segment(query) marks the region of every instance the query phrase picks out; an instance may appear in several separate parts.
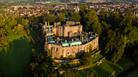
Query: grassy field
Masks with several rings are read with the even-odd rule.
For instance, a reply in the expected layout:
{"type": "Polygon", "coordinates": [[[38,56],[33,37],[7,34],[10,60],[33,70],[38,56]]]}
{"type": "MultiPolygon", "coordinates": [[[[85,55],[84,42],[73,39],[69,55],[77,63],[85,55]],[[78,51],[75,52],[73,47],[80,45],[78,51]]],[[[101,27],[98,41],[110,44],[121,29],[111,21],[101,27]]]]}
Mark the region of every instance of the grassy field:
{"type": "Polygon", "coordinates": [[[117,65],[116,65],[112,63],[110,63],[110,62],[105,60],[104,62],[97,66],[91,68],[92,72],[93,72],[99,77],[109,77],[116,76],[114,75],[122,70],[122,68],[117,65]]]}

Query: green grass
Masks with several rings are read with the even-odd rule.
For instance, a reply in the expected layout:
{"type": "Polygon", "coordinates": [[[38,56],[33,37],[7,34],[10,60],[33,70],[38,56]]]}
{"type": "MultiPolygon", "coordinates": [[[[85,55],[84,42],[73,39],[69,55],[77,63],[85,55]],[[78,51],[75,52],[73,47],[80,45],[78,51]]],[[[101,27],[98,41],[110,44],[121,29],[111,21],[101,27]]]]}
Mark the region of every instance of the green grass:
{"type": "Polygon", "coordinates": [[[110,62],[105,60],[105,61],[98,66],[96,66],[92,68],[91,67],[92,72],[93,72],[99,77],[107,77],[113,75],[111,74],[115,72],[116,73],[117,73],[121,71],[122,70],[119,66],[112,63],[110,63],[110,62]]]}
{"type": "Polygon", "coordinates": [[[99,77],[108,77],[110,73],[109,73],[103,69],[97,66],[96,66],[92,68],[92,72],[93,72],[99,77]]]}
{"type": "Polygon", "coordinates": [[[112,73],[114,71],[113,67],[112,67],[108,64],[106,63],[104,63],[99,66],[99,67],[104,70],[108,72],[108,73],[112,73]]]}

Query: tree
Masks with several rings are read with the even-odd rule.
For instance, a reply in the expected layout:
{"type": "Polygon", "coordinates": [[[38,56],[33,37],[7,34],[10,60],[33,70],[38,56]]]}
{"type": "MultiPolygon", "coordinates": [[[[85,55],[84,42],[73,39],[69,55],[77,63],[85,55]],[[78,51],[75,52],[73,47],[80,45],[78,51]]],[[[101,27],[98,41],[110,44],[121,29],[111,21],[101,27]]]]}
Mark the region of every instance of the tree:
{"type": "Polygon", "coordinates": [[[101,55],[99,50],[95,50],[88,52],[84,52],[77,55],[77,56],[80,60],[80,63],[83,65],[90,65],[96,63],[98,61],[100,61],[98,60],[102,58],[102,55],[101,55]]]}
{"type": "Polygon", "coordinates": [[[49,14],[45,16],[45,19],[47,22],[54,23],[56,19],[56,16],[53,14],[49,14]]]}
{"type": "Polygon", "coordinates": [[[125,48],[127,43],[127,38],[123,36],[119,37],[121,38],[117,38],[119,39],[116,44],[115,46],[115,50],[112,57],[112,61],[113,63],[117,63],[122,57],[124,53],[125,48]]]}
{"type": "Polygon", "coordinates": [[[75,12],[74,11],[71,15],[70,21],[71,20],[77,22],[81,21],[80,20],[80,16],[79,13],[75,12]]]}
{"type": "Polygon", "coordinates": [[[93,32],[100,34],[101,34],[102,30],[101,24],[100,24],[98,20],[94,21],[94,23],[92,24],[92,28],[93,32]]]}
{"type": "Polygon", "coordinates": [[[82,65],[89,65],[91,61],[90,62],[91,58],[91,54],[87,52],[87,53],[84,52],[83,54],[79,56],[80,62],[82,65]]]}
{"type": "Polygon", "coordinates": [[[111,27],[114,31],[117,27],[118,29],[122,23],[121,22],[123,19],[122,13],[121,15],[119,10],[115,10],[117,11],[110,12],[109,15],[106,20],[107,22],[107,23],[111,24],[111,27]]]}
{"type": "Polygon", "coordinates": [[[18,24],[24,25],[26,29],[29,25],[29,20],[27,19],[22,18],[18,18],[17,20],[18,24]]]}
{"type": "Polygon", "coordinates": [[[84,15],[83,18],[80,19],[83,21],[81,21],[86,29],[86,31],[92,31],[96,33],[101,34],[102,30],[101,23],[100,24],[99,19],[97,15],[95,10],[91,9],[93,10],[88,10],[85,12],[86,11],[82,12],[81,11],[81,15],[84,15]]]}
{"type": "Polygon", "coordinates": [[[123,21],[124,24],[122,26],[122,34],[127,37],[128,43],[133,43],[138,40],[138,31],[137,33],[138,28],[134,26],[133,25],[133,18],[134,20],[133,14],[129,13],[126,13],[123,21]]]}
{"type": "Polygon", "coordinates": [[[117,11],[114,11],[116,12],[112,12],[109,16],[109,20],[105,22],[109,22],[107,23],[112,25],[110,26],[106,25],[108,24],[103,23],[101,23],[107,27],[103,27],[106,29],[102,29],[105,31],[101,34],[104,34],[102,35],[102,39],[105,39],[101,41],[104,41],[104,43],[102,42],[104,44],[103,49],[104,47],[104,53],[108,60],[110,60],[115,63],[124,55],[125,49],[127,46],[127,45],[135,43],[138,39],[137,36],[138,38],[138,32],[136,31],[137,29],[134,25],[133,27],[133,22],[134,18],[133,14],[130,12],[125,12],[124,16],[119,13],[121,12],[117,11]],[[112,22],[111,20],[112,18],[112,22]]]}
{"type": "Polygon", "coordinates": [[[65,14],[64,13],[60,13],[56,19],[56,22],[63,22],[65,18],[65,14]]]}
{"type": "Polygon", "coordinates": [[[39,54],[35,54],[32,56],[32,60],[30,64],[31,69],[30,70],[32,71],[33,77],[51,77],[52,75],[52,68],[53,70],[52,65],[52,59],[49,57],[45,55],[47,54],[41,53],[39,54]]]}

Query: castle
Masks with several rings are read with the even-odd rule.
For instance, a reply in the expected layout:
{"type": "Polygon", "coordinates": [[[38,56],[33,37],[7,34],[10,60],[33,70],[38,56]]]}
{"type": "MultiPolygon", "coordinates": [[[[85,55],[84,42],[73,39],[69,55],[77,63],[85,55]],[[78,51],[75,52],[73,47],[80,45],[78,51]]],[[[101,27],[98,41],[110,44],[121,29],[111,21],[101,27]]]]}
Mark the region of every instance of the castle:
{"type": "Polygon", "coordinates": [[[75,57],[77,53],[82,52],[87,52],[91,51],[95,49],[98,49],[98,38],[99,38],[97,34],[92,32],[83,32],[83,28],[81,24],[79,23],[81,22],[77,22],[67,21],[66,23],[61,25],[61,23],[56,23],[52,25],[50,25],[50,24],[46,22],[44,26],[45,37],[46,39],[45,43],[45,47],[48,53],[49,54],[50,54],[52,58],[64,58],[75,57]]]}

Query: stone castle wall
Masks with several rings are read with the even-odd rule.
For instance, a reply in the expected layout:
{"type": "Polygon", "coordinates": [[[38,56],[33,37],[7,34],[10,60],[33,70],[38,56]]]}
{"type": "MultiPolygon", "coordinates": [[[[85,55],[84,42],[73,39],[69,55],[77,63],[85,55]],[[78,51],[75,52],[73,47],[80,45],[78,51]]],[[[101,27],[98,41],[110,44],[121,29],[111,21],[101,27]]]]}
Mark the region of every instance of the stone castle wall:
{"type": "Polygon", "coordinates": [[[70,36],[71,37],[75,35],[76,34],[80,34],[82,31],[82,26],[80,25],[76,25],[74,26],[65,26],[64,29],[64,37],[66,37],[70,36]]]}
{"type": "Polygon", "coordinates": [[[61,36],[66,37],[70,36],[70,37],[75,35],[76,34],[80,34],[82,31],[82,25],[78,25],[72,26],[67,25],[63,27],[63,26],[54,27],[53,29],[53,33],[57,36],[61,36]]]}
{"type": "Polygon", "coordinates": [[[98,43],[99,37],[96,37],[96,38],[89,42],[88,43],[77,46],[72,46],[64,47],[60,45],[54,44],[48,44],[47,47],[48,48],[50,53],[52,56],[52,58],[56,58],[67,57],[75,57],[76,54],[82,51],[88,52],[94,50],[94,49],[98,49],[99,47],[98,48],[99,44],[98,43]]]}

